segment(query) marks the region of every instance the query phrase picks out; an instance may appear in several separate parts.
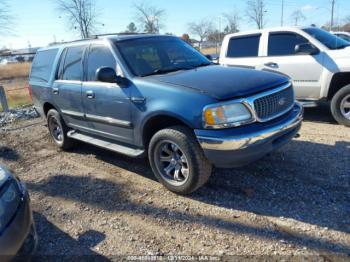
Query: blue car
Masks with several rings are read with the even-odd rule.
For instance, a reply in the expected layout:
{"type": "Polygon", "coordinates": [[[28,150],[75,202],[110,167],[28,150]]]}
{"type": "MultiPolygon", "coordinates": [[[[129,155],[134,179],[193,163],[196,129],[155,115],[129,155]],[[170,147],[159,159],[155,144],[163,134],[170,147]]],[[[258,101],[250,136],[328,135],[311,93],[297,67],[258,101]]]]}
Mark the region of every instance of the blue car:
{"type": "Polygon", "coordinates": [[[47,121],[49,131],[55,144],[62,149],[70,149],[76,140],[88,143],[132,157],[148,156],[152,170],[159,181],[171,191],[181,194],[189,194],[204,185],[211,174],[213,166],[222,167],[236,167],[248,164],[279,148],[291,140],[299,131],[303,116],[303,109],[295,100],[292,84],[288,78],[273,73],[214,65],[204,56],[179,38],[172,36],[148,35],[106,35],[48,47],[39,50],[34,59],[30,79],[30,84],[36,109],[47,121]]]}
{"type": "Polygon", "coordinates": [[[37,242],[37,236],[33,219],[28,192],[25,186],[18,178],[13,176],[5,167],[0,165],[0,256],[2,261],[6,261],[18,256],[26,259],[30,257],[35,250],[37,242]]]}

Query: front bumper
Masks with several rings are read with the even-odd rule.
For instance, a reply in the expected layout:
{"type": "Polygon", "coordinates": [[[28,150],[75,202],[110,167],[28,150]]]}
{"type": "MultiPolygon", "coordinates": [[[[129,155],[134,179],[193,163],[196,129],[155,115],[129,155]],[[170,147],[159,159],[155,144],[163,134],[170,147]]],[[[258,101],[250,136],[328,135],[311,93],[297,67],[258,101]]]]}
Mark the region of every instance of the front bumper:
{"type": "Polygon", "coordinates": [[[0,255],[4,261],[10,260],[17,255],[22,256],[27,258],[32,255],[35,250],[37,242],[37,236],[33,220],[32,211],[30,205],[30,199],[28,193],[25,188],[24,195],[20,205],[18,208],[16,213],[10,224],[7,226],[0,236],[0,255]]]}
{"type": "Polygon", "coordinates": [[[195,133],[200,144],[206,156],[211,163],[218,167],[237,167],[246,165],[261,158],[267,154],[283,146],[296,136],[300,129],[303,118],[303,107],[297,102],[293,109],[287,114],[272,121],[265,123],[257,123],[237,128],[233,128],[220,130],[195,130],[195,133]]]}

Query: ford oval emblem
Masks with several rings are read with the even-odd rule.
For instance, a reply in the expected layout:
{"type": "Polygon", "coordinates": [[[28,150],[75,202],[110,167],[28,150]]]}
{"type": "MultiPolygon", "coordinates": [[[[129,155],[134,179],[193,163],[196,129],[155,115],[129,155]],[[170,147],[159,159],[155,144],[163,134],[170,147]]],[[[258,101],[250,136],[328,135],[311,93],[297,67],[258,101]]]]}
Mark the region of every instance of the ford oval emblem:
{"type": "Polygon", "coordinates": [[[283,97],[278,100],[278,104],[281,106],[285,105],[287,101],[285,97],[283,97]]]}

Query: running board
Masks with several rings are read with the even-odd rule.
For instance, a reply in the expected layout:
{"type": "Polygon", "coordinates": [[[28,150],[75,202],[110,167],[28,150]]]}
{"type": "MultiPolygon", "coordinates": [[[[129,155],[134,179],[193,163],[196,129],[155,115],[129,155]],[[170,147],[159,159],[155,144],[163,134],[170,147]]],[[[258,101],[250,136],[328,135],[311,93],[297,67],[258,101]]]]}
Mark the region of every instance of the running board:
{"type": "Polygon", "coordinates": [[[318,102],[319,101],[312,101],[302,100],[298,100],[302,105],[304,107],[309,107],[307,108],[313,107],[317,107],[319,105],[318,102]]]}
{"type": "Polygon", "coordinates": [[[102,148],[118,153],[132,157],[139,157],[143,155],[144,154],[144,150],[139,149],[135,149],[124,146],[114,143],[113,143],[100,139],[86,135],[73,130],[68,132],[67,135],[70,138],[84,142],[102,148]]]}

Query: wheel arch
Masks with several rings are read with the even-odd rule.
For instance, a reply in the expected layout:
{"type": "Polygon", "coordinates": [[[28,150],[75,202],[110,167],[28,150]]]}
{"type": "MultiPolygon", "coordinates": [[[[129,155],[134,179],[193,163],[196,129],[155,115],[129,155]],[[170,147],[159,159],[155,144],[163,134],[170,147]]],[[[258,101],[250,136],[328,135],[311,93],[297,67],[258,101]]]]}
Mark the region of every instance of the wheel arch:
{"type": "Polygon", "coordinates": [[[49,102],[45,102],[43,105],[43,111],[45,115],[45,117],[46,117],[49,110],[54,109],[57,111],[58,111],[56,107],[51,103],[49,102]]]}
{"type": "Polygon", "coordinates": [[[335,74],[334,74],[330,83],[329,89],[328,91],[327,100],[331,100],[338,91],[345,86],[350,84],[350,72],[340,72],[335,74]]]}
{"type": "Polygon", "coordinates": [[[154,115],[150,117],[146,120],[145,121],[142,127],[142,143],[145,148],[148,148],[149,143],[154,134],[161,130],[169,127],[178,125],[185,126],[192,130],[192,129],[191,125],[179,117],[174,115],[163,113],[162,114],[154,115]]]}

